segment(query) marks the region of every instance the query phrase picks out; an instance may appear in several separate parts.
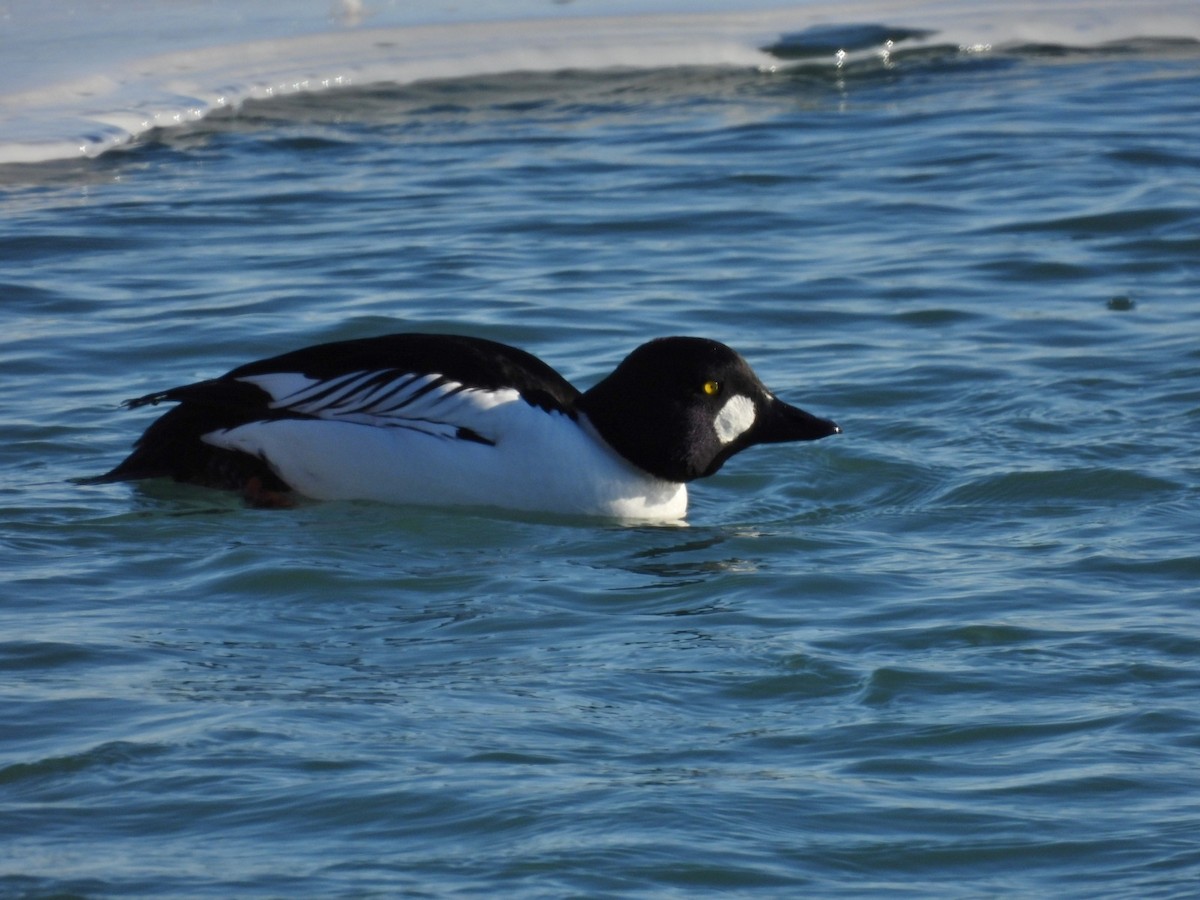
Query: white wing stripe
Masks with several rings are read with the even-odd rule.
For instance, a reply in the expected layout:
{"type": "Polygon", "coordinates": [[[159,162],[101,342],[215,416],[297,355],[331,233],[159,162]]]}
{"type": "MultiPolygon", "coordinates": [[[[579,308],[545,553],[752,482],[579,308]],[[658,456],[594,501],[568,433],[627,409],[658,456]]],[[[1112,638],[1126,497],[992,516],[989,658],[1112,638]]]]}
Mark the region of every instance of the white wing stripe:
{"type": "Polygon", "coordinates": [[[394,370],[355,372],[325,380],[315,380],[293,373],[273,373],[266,375],[245,377],[240,380],[255,384],[272,396],[271,408],[288,409],[312,415],[349,408],[364,410],[375,408],[400,395],[401,399],[391,407],[397,409],[419,396],[423,389],[430,390],[441,377],[440,375],[415,375],[394,370]]]}
{"type": "Polygon", "coordinates": [[[398,370],[373,370],[347,373],[329,379],[317,380],[295,373],[272,373],[244,377],[240,380],[257,385],[272,397],[271,408],[323,419],[387,428],[402,428],[446,438],[458,438],[464,431],[493,443],[495,423],[489,411],[520,399],[514,389],[486,390],[469,387],[436,374],[415,374],[398,370]]]}
{"type": "MultiPolygon", "coordinates": [[[[336,409],[352,407],[360,409],[370,408],[382,394],[386,394],[390,391],[404,391],[410,389],[414,384],[438,376],[425,376],[419,377],[405,374],[372,372],[363,374],[345,381],[331,394],[327,396],[315,395],[302,401],[307,411],[315,414],[326,408],[336,409]],[[401,379],[401,384],[397,386],[394,383],[397,378],[401,379]]],[[[296,400],[288,398],[287,405],[291,406],[296,405],[296,400]]]]}
{"type": "MultiPolygon", "coordinates": [[[[380,383],[374,390],[368,392],[362,399],[364,407],[373,407],[381,409],[398,394],[405,392],[420,376],[411,375],[400,379],[397,384],[395,377],[391,376],[385,379],[381,378],[380,383]]],[[[405,401],[401,400],[399,405],[403,405],[405,401]]]]}
{"type": "MultiPolygon", "coordinates": [[[[317,409],[326,406],[334,406],[344,397],[354,392],[364,380],[370,377],[372,373],[355,372],[333,379],[320,381],[304,378],[305,386],[287,393],[278,394],[271,390],[269,386],[261,383],[272,376],[264,376],[260,379],[244,379],[258,382],[274,396],[273,407],[303,409],[307,407],[317,409]]],[[[294,379],[299,379],[303,376],[290,376],[294,379]]]]}

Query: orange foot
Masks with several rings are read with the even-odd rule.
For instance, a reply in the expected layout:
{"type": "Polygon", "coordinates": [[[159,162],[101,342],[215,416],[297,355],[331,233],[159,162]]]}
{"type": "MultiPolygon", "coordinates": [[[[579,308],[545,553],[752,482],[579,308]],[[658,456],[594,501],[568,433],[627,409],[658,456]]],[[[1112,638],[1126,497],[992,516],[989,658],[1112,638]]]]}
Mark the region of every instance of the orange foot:
{"type": "Polygon", "coordinates": [[[295,502],[290,493],[268,489],[264,486],[260,477],[254,476],[246,481],[242,487],[242,494],[246,503],[253,508],[268,509],[285,509],[295,507],[295,502]]]}

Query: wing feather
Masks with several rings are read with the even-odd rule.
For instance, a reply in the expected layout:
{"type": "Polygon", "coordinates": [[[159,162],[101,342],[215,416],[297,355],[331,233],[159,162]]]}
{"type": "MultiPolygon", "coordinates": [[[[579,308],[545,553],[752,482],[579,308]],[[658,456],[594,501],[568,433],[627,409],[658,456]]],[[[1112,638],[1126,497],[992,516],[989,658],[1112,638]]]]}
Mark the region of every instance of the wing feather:
{"type": "Polygon", "coordinates": [[[488,416],[489,410],[521,399],[514,389],[485,390],[468,387],[437,374],[415,374],[398,370],[366,372],[354,372],[328,379],[318,379],[295,373],[271,373],[241,376],[238,380],[258,387],[271,397],[268,407],[277,413],[386,428],[405,428],[444,438],[454,438],[486,443],[496,443],[498,421],[488,416]]]}
{"type": "Polygon", "coordinates": [[[284,487],[267,463],[262,448],[236,446],[219,437],[276,428],[283,420],[326,420],[377,427],[385,430],[402,429],[462,442],[497,446],[506,435],[526,429],[546,413],[575,419],[579,391],[548,365],[525,351],[492,341],[464,336],[413,333],[388,335],[315,345],[243,365],[219,377],[148,394],[125,403],[131,409],[168,402],[180,404],[151,423],[124,461],[98,480],[109,481],[165,476],[196,483],[235,487],[257,478],[269,487],[284,487]]]}

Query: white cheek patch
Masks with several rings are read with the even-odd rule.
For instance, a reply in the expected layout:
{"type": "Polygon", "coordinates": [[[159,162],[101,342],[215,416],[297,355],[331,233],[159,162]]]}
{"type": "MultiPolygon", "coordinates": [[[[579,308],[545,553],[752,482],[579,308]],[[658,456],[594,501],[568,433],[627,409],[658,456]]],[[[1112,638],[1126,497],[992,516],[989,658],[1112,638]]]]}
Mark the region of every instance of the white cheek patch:
{"type": "Polygon", "coordinates": [[[714,428],[719,440],[723,444],[728,444],[741,435],[753,425],[756,417],[756,411],[753,401],[744,395],[735,395],[727,401],[718,413],[714,421],[714,428]]]}

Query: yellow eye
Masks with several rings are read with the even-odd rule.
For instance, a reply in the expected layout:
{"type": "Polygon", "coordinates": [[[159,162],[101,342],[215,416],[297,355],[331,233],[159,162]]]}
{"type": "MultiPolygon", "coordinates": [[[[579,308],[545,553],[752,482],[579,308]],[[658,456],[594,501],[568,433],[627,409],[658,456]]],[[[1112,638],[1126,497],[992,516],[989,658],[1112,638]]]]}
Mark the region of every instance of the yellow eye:
{"type": "Polygon", "coordinates": [[[713,380],[704,382],[703,390],[706,395],[715,396],[720,393],[721,387],[720,382],[713,380]]]}

